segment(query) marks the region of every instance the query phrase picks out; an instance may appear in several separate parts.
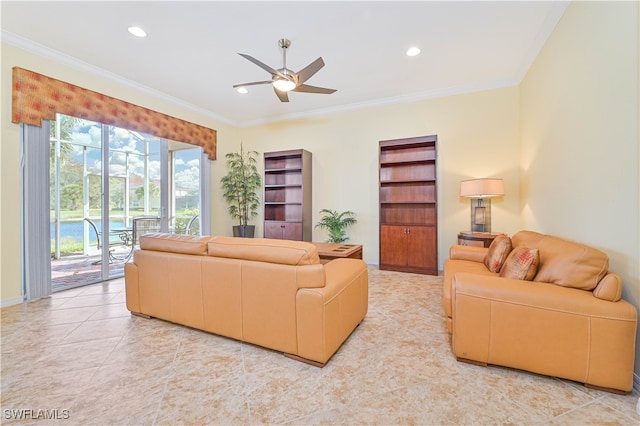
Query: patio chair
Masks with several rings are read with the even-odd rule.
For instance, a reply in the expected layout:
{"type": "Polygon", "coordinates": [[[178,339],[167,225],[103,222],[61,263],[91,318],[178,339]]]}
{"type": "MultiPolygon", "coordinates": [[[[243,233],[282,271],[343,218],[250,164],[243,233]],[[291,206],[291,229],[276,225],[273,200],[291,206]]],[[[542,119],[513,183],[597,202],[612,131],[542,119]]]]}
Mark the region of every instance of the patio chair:
{"type": "Polygon", "coordinates": [[[154,216],[139,216],[133,218],[133,233],[132,237],[133,241],[133,247],[138,246],[140,236],[149,233],[156,232],[160,232],[160,217],[154,216]]]}
{"type": "Polygon", "coordinates": [[[194,215],[196,216],[191,217],[186,226],[185,230],[185,234],[188,235],[198,235],[200,234],[200,230],[199,215],[194,215]]]}
{"type": "MultiPolygon", "coordinates": [[[[83,218],[90,226],[93,230],[96,235],[97,243],[96,250],[101,251],[104,239],[102,234],[103,233],[99,231],[97,226],[94,221],[89,218],[83,218]]],[[[109,261],[110,263],[116,260],[120,260],[115,257],[113,253],[114,247],[124,245],[124,242],[122,240],[115,242],[111,242],[109,236],[107,236],[107,242],[109,249],[109,261]]],[[[97,260],[99,261],[93,262],[93,264],[99,264],[102,260],[97,260]]],[[[113,235],[120,235],[118,232],[113,235]]],[[[112,234],[111,232],[108,234],[112,234]]]]}

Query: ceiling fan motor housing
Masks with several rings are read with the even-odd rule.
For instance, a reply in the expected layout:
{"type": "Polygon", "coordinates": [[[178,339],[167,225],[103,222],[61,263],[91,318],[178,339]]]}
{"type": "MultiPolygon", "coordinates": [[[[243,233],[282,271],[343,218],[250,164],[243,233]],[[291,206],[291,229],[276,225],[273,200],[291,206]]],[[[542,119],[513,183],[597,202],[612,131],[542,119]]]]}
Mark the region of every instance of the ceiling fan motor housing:
{"type": "Polygon", "coordinates": [[[284,49],[288,48],[291,44],[290,40],[289,40],[285,38],[281,38],[278,43],[280,47],[284,49]]]}

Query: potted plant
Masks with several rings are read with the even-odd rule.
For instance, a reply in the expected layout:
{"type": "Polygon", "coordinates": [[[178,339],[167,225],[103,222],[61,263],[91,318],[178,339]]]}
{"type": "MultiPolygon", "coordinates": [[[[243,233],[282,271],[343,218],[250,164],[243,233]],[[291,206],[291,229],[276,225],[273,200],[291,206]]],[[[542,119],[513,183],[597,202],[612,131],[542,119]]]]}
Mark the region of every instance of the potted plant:
{"type": "Polygon", "coordinates": [[[325,229],[329,231],[329,239],[325,242],[334,243],[342,243],[349,239],[344,229],[358,222],[355,218],[355,213],[351,211],[340,212],[328,209],[323,209],[320,211],[321,219],[315,226],[316,228],[325,229]]]}
{"type": "Polygon", "coordinates": [[[229,204],[228,211],[232,218],[238,220],[238,225],[233,226],[233,236],[238,237],[253,237],[255,232],[255,225],[247,225],[248,220],[257,216],[260,203],[258,192],[262,185],[261,175],[257,172],[257,160],[258,152],[254,151],[249,151],[245,152],[241,143],[240,152],[232,152],[225,155],[228,172],[221,180],[224,200],[229,204]]]}

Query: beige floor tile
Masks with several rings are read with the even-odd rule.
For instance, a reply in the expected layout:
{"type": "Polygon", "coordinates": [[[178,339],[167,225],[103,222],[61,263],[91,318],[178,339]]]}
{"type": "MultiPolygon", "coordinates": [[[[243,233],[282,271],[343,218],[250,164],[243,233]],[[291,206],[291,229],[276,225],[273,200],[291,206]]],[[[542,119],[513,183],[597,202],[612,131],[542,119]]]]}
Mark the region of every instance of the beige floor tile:
{"type": "MultiPolygon", "coordinates": [[[[59,307],[65,309],[80,307],[93,307],[102,306],[110,303],[112,299],[118,295],[110,292],[105,294],[81,295],[75,296],[77,297],[67,299],[66,302],[59,307]]],[[[121,303],[120,301],[115,303],[121,303]]]]}
{"type": "Polygon", "coordinates": [[[637,414],[629,416],[598,401],[595,401],[587,405],[579,407],[553,419],[548,423],[554,425],[574,425],[578,426],[599,425],[636,425],[640,424],[640,418],[637,414]]]}
{"type": "Polygon", "coordinates": [[[110,304],[102,306],[97,307],[95,311],[89,318],[89,320],[93,320],[109,318],[124,317],[130,317],[131,315],[127,309],[125,303],[110,303],[110,304]]]}
{"type": "Polygon", "coordinates": [[[128,317],[108,318],[102,319],[90,320],[86,321],[81,324],[63,339],[63,343],[84,342],[117,337],[123,337],[127,332],[133,322],[130,316],[128,317]]]}
{"type": "Polygon", "coordinates": [[[94,306],[90,306],[88,307],[73,307],[54,309],[42,314],[38,320],[34,321],[31,325],[39,328],[51,324],[78,324],[84,322],[97,312],[98,307],[94,306]]]}
{"type": "Polygon", "coordinates": [[[246,425],[253,424],[250,414],[245,392],[245,381],[243,377],[227,380],[213,380],[207,377],[201,377],[197,380],[176,374],[168,381],[160,407],[154,420],[155,425],[212,424],[246,425]],[[194,401],[199,401],[195,405],[194,401]]]}

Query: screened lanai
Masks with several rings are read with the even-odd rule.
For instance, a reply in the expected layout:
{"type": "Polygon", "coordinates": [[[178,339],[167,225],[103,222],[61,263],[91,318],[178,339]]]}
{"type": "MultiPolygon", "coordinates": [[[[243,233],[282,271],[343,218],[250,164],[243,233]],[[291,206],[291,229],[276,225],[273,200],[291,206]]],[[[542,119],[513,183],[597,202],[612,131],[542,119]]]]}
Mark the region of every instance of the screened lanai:
{"type": "Polygon", "coordinates": [[[136,218],[156,218],[157,229],[166,232],[199,234],[200,198],[202,149],[193,145],[167,140],[135,131],[59,114],[50,124],[50,200],[52,275],[52,291],[104,280],[103,270],[107,268],[109,279],[123,275],[123,264],[130,259],[135,245],[133,238],[133,225],[136,218]]]}

